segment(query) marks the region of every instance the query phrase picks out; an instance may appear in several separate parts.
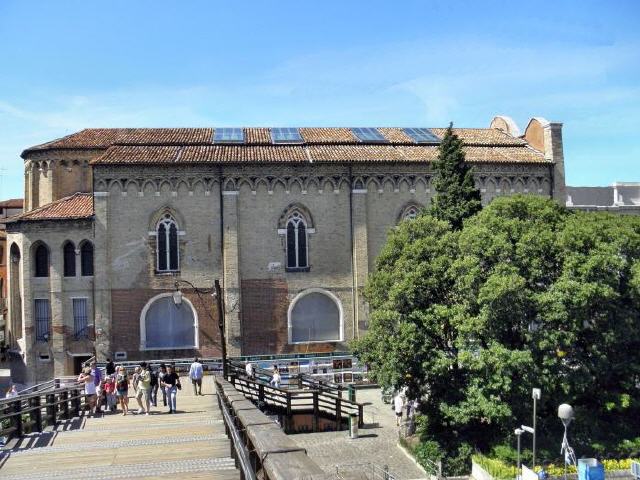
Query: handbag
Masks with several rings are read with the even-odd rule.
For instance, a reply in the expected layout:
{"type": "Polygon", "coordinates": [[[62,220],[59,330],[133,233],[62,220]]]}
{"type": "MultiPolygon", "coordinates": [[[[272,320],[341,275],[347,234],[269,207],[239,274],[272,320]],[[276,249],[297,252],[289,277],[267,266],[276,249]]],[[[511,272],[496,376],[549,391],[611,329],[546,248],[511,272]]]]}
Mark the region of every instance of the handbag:
{"type": "Polygon", "coordinates": [[[176,386],[178,390],[181,390],[181,383],[177,383],[176,386]]]}

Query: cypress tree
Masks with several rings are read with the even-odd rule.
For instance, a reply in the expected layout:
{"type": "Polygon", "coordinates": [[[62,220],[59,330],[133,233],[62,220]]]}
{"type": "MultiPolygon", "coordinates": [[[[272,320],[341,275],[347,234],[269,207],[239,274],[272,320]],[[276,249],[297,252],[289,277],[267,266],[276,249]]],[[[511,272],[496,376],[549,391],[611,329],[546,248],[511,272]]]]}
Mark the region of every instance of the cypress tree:
{"type": "Polygon", "coordinates": [[[462,149],[462,142],[453,131],[451,122],[438,149],[438,159],[433,162],[434,177],[433,184],[436,194],[432,199],[431,214],[441,220],[448,221],[454,229],[458,230],[462,228],[463,220],[479,212],[482,208],[480,191],[475,187],[472,168],[465,161],[465,155],[462,149]]]}

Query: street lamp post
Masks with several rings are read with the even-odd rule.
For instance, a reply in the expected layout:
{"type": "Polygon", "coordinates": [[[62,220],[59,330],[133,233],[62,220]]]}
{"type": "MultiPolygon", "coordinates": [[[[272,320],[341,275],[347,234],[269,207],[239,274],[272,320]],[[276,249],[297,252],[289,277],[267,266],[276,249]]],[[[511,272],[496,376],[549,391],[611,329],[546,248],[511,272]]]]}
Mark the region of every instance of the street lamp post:
{"type": "Polygon", "coordinates": [[[520,478],[521,474],[521,436],[523,432],[524,434],[524,430],[520,428],[516,428],[514,432],[517,438],[517,478],[520,478]]]}
{"type": "Polygon", "coordinates": [[[568,404],[561,404],[558,408],[558,416],[562,422],[564,427],[564,432],[561,450],[561,454],[564,454],[564,480],[567,480],[567,460],[572,460],[575,464],[575,454],[573,450],[569,445],[567,435],[567,429],[569,425],[574,418],[574,409],[568,404]]]}
{"type": "Polygon", "coordinates": [[[536,460],[536,414],[537,400],[540,400],[541,396],[541,388],[532,388],[533,408],[533,434],[532,432],[533,437],[532,460],[532,468],[535,472],[536,460]]]}
{"type": "MultiPolygon", "coordinates": [[[[212,296],[215,298],[216,302],[218,321],[218,323],[221,345],[222,372],[224,380],[228,378],[228,371],[226,345],[224,312],[222,294],[219,280],[214,280],[214,287],[212,296]]],[[[190,282],[186,280],[180,279],[175,281],[175,291],[173,294],[173,300],[175,305],[180,305],[182,302],[182,293],[180,290],[180,283],[184,283],[193,289],[199,296],[203,293],[208,293],[196,287],[190,282]]]]}

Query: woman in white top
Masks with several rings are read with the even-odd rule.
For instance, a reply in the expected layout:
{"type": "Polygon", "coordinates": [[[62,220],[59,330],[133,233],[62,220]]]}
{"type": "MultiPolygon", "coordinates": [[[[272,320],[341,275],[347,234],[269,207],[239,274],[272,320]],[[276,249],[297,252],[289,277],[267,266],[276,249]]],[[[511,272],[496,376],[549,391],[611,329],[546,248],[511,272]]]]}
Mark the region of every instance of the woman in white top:
{"type": "Polygon", "coordinates": [[[83,371],[78,378],[78,382],[84,383],[84,387],[85,391],[86,401],[89,406],[89,414],[95,413],[94,412],[96,404],[97,394],[96,386],[94,381],[94,377],[91,373],[90,367],[86,367],[83,371]]]}
{"type": "Polygon", "coordinates": [[[280,387],[281,380],[281,376],[278,369],[274,368],[271,381],[270,380],[270,384],[276,388],[280,387]]]}
{"type": "Polygon", "coordinates": [[[404,405],[404,401],[403,396],[399,393],[395,396],[394,401],[394,409],[396,416],[397,427],[398,426],[400,426],[402,418],[403,411],[404,405]]]}

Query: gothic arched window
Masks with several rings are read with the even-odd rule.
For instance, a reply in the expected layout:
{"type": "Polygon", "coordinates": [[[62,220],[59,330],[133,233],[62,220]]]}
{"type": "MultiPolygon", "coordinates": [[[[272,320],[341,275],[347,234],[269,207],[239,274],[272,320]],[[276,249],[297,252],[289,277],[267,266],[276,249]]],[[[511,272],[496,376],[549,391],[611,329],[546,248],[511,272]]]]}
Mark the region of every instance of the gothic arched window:
{"type": "Polygon", "coordinates": [[[81,276],[94,276],[94,251],[93,244],[89,241],[84,241],[81,246],[80,250],[81,260],[81,276]]]}
{"type": "Polygon", "coordinates": [[[307,224],[303,215],[297,210],[293,210],[287,218],[286,229],[286,265],[288,270],[305,270],[309,268],[308,259],[307,236],[307,224]]]}
{"type": "Polygon", "coordinates": [[[168,213],[158,222],[156,231],[157,235],[157,271],[162,272],[171,272],[179,270],[178,234],[178,227],[176,222],[172,216],[168,213]]]}
{"type": "Polygon", "coordinates": [[[65,277],[75,277],[76,273],[76,253],[75,248],[72,242],[69,241],[64,244],[63,251],[63,271],[65,277]]]}
{"type": "Polygon", "coordinates": [[[397,219],[398,223],[405,220],[413,220],[419,216],[420,212],[423,207],[421,205],[414,203],[409,203],[403,207],[397,219]]]}
{"type": "Polygon", "coordinates": [[[34,261],[35,265],[34,274],[35,277],[49,277],[49,254],[47,246],[44,244],[39,244],[36,248],[34,254],[34,261]]]}

